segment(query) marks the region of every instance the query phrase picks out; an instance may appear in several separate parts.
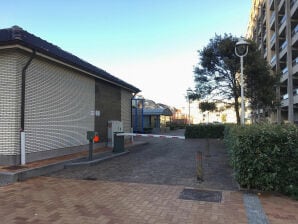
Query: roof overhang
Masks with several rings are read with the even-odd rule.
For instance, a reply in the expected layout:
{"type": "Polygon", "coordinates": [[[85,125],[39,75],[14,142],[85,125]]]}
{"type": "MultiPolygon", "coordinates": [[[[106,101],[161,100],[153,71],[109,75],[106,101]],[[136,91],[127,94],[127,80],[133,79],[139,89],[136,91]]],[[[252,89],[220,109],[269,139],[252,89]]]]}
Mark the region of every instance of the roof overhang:
{"type": "Polygon", "coordinates": [[[65,66],[78,71],[92,77],[96,79],[102,80],[127,90],[133,93],[137,93],[141,91],[134,86],[116,77],[101,69],[86,62],[72,54],[67,52],[56,46],[51,44],[46,41],[31,34],[26,31],[20,30],[25,33],[23,33],[25,41],[22,38],[22,36],[18,37],[9,37],[9,35],[5,34],[4,40],[0,41],[0,49],[12,49],[14,48],[23,50],[30,53],[34,51],[37,55],[46,59],[65,66]],[[34,42],[35,41],[30,39],[30,38],[35,39],[39,43],[35,45],[29,42],[34,42]],[[30,41],[27,40],[29,35],[30,41]],[[41,46],[35,46],[39,44],[41,46]]]}
{"type": "Polygon", "coordinates": [[[171,116],[173,115],[171,110],[168,108],[161,108],[151,109],[147,109],[145,108],[143,112],[144,115],[147,116],[151,115],[162,116],[160,115],[167,116],[171,116]]]}

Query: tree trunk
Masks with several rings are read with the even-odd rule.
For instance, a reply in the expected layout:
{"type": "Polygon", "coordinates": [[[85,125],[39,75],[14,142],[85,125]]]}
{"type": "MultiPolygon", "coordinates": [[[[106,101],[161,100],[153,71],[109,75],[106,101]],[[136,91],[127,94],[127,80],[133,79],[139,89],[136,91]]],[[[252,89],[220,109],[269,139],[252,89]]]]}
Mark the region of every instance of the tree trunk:
{"type": "Polygon", "coordinates": [[[238,126],[240,124],[240,120],[239,107],[238,97],[236,97],[234,98],[235,102],[234,107],[236,115],[237,122],[238,126]]]}

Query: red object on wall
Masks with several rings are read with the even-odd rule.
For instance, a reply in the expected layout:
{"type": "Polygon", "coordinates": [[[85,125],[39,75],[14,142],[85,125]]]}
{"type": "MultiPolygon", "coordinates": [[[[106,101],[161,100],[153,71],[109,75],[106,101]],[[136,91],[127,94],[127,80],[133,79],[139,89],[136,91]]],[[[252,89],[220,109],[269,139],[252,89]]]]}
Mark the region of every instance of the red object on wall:
{"type": "Polygon", "coordinates": [[[95,135],[93,139],[93,142],[96,143],[100,141],[100,139],[98,135],[95,135]]]}

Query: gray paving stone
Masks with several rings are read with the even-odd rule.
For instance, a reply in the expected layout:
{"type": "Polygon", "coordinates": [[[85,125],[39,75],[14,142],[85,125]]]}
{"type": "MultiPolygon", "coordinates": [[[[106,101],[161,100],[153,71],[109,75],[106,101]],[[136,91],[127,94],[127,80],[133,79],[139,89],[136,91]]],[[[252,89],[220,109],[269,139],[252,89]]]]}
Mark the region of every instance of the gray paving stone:
{"type": "Polygon", "coordinates": [[[269,222],[262,208],[261,202],[260,201],[257,195],[249,193],[244,193],[243,196],[244,203],[248,220],[248,224],[269,224],[269,222]]]}
{"type": "MultiPolygon", "coordinates": [[[[87,177],[102,180],[130,182],[154,184],[181,185],[190,187],[229,190],[238,190],[237,184],[232,177],[233,172],[228,162],[228,157],[222,141],[217,139],[210,139],[210,156],[206,157],[206,147],[207,141],[204,139],[188,139],[184,140],[176,139],[150,138],[140,137],[140,140],[147,141],[147,145],[137,146],[131,149],[129,154],[100,163],[91,167],[70,167],[64,170],[52,174],[49,176],[57,176],[66,178],[83,179],[87,177]],[[204,182],[197,182],[196,171],[196,155],[199,150],[203,152],[204,182]]],[[[179,130],[171,133],[173,135],[183,135],[183,130],[179,130]]]]}

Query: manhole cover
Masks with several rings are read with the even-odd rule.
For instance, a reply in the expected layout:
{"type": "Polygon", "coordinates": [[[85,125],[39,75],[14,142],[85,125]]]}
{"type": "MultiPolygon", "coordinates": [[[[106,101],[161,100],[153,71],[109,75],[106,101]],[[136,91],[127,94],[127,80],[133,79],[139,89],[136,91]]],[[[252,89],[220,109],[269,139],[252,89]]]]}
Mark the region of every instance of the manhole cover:
{"type": "Polygon", "coordinates": [[[205,190],[189,189],[184,189],[180,194],[179,199],[189,200],[204,201],[211,202],[215,202],[220,203],[222,198],[222,192],[220,191],[209,191],[205,190]]]}
{"type": "Polygon", "coordinates": [[[91,177],[87,177],[82,180],[89,180],[93,181],[97,180],[97,178],[91,177]]]}
{"type": "Polygon", "coordinates": [[[16,165],[12,166],[4,167],[4,169],[9,170],[15,170],[27,168],[26,166],[16,165]]]}

